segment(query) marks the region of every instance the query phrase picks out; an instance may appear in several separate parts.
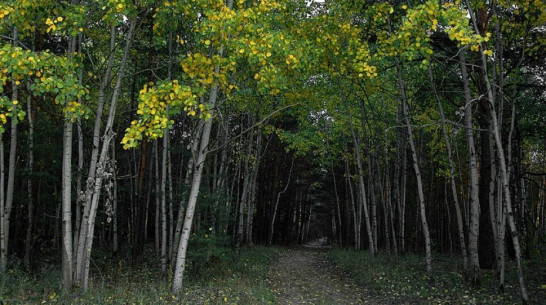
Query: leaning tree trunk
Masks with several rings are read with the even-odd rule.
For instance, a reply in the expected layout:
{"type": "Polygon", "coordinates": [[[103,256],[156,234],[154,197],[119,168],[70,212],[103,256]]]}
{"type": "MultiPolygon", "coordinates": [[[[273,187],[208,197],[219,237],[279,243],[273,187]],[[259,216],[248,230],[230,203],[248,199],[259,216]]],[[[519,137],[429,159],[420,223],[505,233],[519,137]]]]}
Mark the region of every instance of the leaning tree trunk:
{"type": "Polygon", "coordinates": [[[442,131],[446,145],[448,156],[448,162],[450,174],[450,180],[452,195],[454,202],[456,213],[459,237],[459,241],[463,258],[463,266],[466,271],[468,267],[468,259],[465,239],[464,234],[464,229],[462,215],[460,208],[458,197],[456,184],[455,177],[455,168],[453,160],[453,156],[451,144],[447,132],[446,121],[445,116],[441,102],[435,85],[434,78],[432,72],[432,70],[429,66],[429,75],[431,82],[433,90],[437,103],[441,119],[442,127],[442,131]]]}
{"type": "Polygon", "coordinates": [[[173,278],[173,283],[172,292],[177,295],[179,294],[182,287],[183,274],[185,268],[187,248],[191,230],[196,203],[202,178],[202,174],[205,163],[212,124],[212,118],[213,110],[216,104],[218,89],[218,85],[214,83],[211,90],[208,103],[210,111],[211,118],[206,121],[203,127],[203,133],[201,137],[200,145],[196,160],[196,166],[194,171],[190,194],[188,200],[181,238],[178,247],[175,266],[175,270],[173,278]]]}
{"type": "MultiPolygon", "coordinates": [[[[91,193],[87,190],[92,187],[92,181],[95,175],[100,142],[100,128],[102,121],[102,116],[104,107],[105,93],[107,87],[111,81],[110,76],[114,61],[115,40],[117,33],[116,28],[112,25],[110,35],[110,47],[109,51],[110,56],[107,63],[106,70],[99,87],[96,116],[93,132],[92,148],[88,175],[88,179],[86,183],[86,192],[78,194],[78,201],[83,204],[91,199],[91,193]]],[[[78,267],[78,261],[80,261],[83,256],[83,247],[80,252],[80,240],[81,236],[86,235],[88,231],[82,232],[82,230],[86,230],[91,207],[88,203],[83,210],[80,221],[75,224],[76,228],[75,231],[79,232],[79,236],[74,236],[74,245],[73,249],[76,250],[75,257],[75,262],[74,279],[79,282],[81,277],[80,270],[78,267]]]]}
{"type": "MultiPolygon", "coordinates": [[[[176,260],[177,250],[179,246],[180,238],[182,234],[182,229],[184,221],[184,200],[187,200],[186,197],[187,194],[185,190],[183,191],[182,198],[179,203],[179,207],[177,216],[176,227],[174,233],[173,241],[173,246],[171,260],[172,265],[176,260]]],[[[194,170],[194,156],[196,156],[198,152],[198,147],[202,134],[204,124],[200,122],[197,127],[195,133],[193,144],[191,146],[191,156],[188,161],[186,173],[183,186],[184,188],[190,186],[191,178],[193,174],[194,170]]]]}
{"type": "Polygon", "coordinates": [[[426,258],[426,268],[428,273],[432,271],[431,264],[431,246],[430,235],[426,215],[426,209],[419,163],[418,161],[416,149],[413,136],[413,132],[411,124],[407,102],[407,98],[405,90],[405,83],[402,74],[402,69],[397,58],[395,58],[396,67],[397,67],[399,87],[401,95],[403,114],[407,129],[410,147],[417,183],[417,189],[419,197],[420,216],[425,244],[426,258]]]}
{"type": "MultiPolygon", "coordinates": [[[[216,105],[218,92],[218,85],[215,81],[211,88],[209,97],[208,106],[210,110],[211,118],[204,123],[201,137],[199,150],[197,153],[196,165],[193,177],[192,184],[188,201],[181,239],[178,246],[173,283],[172,292],[175,294],[179,294],[182,287],[182,283],[186,260],[186,254],[195,208],[201,182],[202,174],[205,163],[211,130],[212,128],[212,117],[214,113],[214,109],[216,105]]],[[[227,6],[230,10],[233,6],[233,0],[228,0],[227,6]]],[[[218,53],[221,58],[223,55],[223,47],[221,47],[218,53]]],[[[219,72],[219,66],[215,67],[215,73],[219,72]]]]}
{"type": "Polygon", "coordinates": [[[108,157],[110,142],[114,136],[112,129],[116,111],[118,98],[120,93],[125,70],[136,24],[136,20],[129,21],[129,28],[126,37],[126,42],[120,68],[114,89],[104,133],[104,137],[97,165],[97,171],[95,175],[89,177],[86,193],[86,197],[91,200],[86,200],[86,211],[89,205],[89,213],[83,217],[80,232],[75,271],[75,280],[79,284],[81,289],[85,291],[88,287],[90,258],[93,241],[95,219],[98,207],[103,179],[105,174],[110,174],[106,172],[106,164],[108,157]]]}
{"type": "MultiPolygon", "coordinates": [[[[497,150],[498,159],[501,183],[504,197],[504,202],[514,250],[516,258],[521,297],[524,303],[528,303],[529,299],[524,280],[520,243],[516,224],[514,218],[512,207],[512,199],[510,191],[508,174],[503,145],[500,133],[500,127],[497,118],[497,114],[495,108],[495,99],[493,93],[493,89],[489,80],[486,56],[482,45],[480,45],[481,67],[480,67],[483,71],[483,78],[485,82],[487,94],[491,109],[492,131],[493,136],[497,150]]],[[[476,31],[478,33],[477,21],[472,11],[469,12],[476,31]]],[[[470,9],[468,0],[465,2],[470,9]]]]}
{"type": "MultiPolygon", "coordinates": [[[[353,127],[352,119],[349,108],[347,109],[348,117],[352,136],[355,143],[355,151],[357,159],[357,164],[359,183],[359,192],[360,196],[359,200],[360,204],[364,210],[364,215],[368,238],[368,244],[370,252],[373,258],[376,252],[372,228],[371,226],[369,213],[368,209],[366,192],[365,187],[363,175],[363,169],[362,158],[360,148],[360,142],[357,136],[353,127]]],[[[361,223],[357,221],[356,235],[357,233],[358,238],[356,247],[359,248],[360,241],[360,237],[359,230],[360,232],[361,223]]],[[[355,218],[357,217],[355,214],[355,218]]]]}
{"type": "Polygon", "coordinates": [[[278,208],[278,203],[279,205],[281,195],[285,192],[286,192],[289,186],[290,181],[293,167],[295,159],[295,157],[293,157],[290,168],[288,177],[287,182],[283,190],[278,193],[277,196],[273,211],[273,213],[270,226],[270,232],[268,240],[268,245],[271,245],[274,233],[274,228],[276,216],[278,208]]]}

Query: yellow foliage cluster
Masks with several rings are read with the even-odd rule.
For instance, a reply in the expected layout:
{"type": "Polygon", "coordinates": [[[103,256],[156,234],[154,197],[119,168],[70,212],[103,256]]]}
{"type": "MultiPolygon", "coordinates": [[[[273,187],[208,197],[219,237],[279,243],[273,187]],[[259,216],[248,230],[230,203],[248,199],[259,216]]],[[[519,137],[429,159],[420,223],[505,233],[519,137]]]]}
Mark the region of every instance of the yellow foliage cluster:
{"type": "Polygon", "coordinates": [[[210,58],[200,53],[196,53],[194,54],[190,54],[182,61],[181,65],[185,73],[191,78],[204,85],[211,85],[214,80],[214,66],[212,58],[210,58]]]}
{"type": "MultiPolygon", "coordinates": [[[[75,100],[82,98],[89,93],[87,89],[79,85],[75,72],[77,69],[77,63],[65,57],[54,55],[48,52],[43,52],[37,53],[7,44],[0,48],[0,68],[0,114],[4,115],[0,120],[5,124],[5,118],[13,115],[12,111],[18,104],[17,100],[10,101],[7,96],[3,96],[4,88],[10,84],[21,86],[28,81],[30,86],[25,86],[27,94],[38,95],[49,94],[53,95],[56,104],[62,105],[62,110],[66,117],[74,119],[86,113],[86,108],[75,100]]],[[[17,114],[21,119],[24,115],[24,112],[19,110],[17,114]]],[[[4,131],[3,126],[0,126],[0,133],[4,131]]]]}
{"type": "Polygon", "coordinates": [[[176,80],[169,82],[164,82],[149,86],[145,85],[139,93],[139,103],[137,112],[139,118],[131,122],[131,126],[127,129],[124,137],[121,142],[126,150],[137,146],[144,136],[151,139],[155,139],[162,136],[165,129],[169,128],[174,122],[169,119],[170,112],[185,111],[187,115],[194,116],[198,114],[200,118],[207,119],[211,116],[206,106],[202,104],[197,105],[196,101],[196,97],[192,92],[190,87],[182,85],[176,80]]]}
{"type": "Polygon", "coordinates": [[[0,19],[2,19],[7,16],[14,11],[14,8],[9,6],[1,5],[0,6],[0,19]]]}

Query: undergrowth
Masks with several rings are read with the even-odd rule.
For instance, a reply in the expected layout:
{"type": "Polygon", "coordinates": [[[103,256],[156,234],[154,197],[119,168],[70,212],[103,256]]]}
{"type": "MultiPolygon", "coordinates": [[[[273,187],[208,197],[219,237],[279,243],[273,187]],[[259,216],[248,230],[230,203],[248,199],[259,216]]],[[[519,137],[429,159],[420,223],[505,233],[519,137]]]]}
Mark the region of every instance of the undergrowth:
{"type": "MultiPolygon", "coordinates": [[[[423,256],[409,255],[396,257],[383,254],[379,254],[373,259],[369,252],[338,249],[331,249],[328,254],[329,259],[350,275],[357,283],[367,288],[371,296],[386,304],[521,304],[515,264],[507,262],[505,293],[498,292],[497,277],[494,270],[482,270],[482,279],[479,286],[475,287],[464,280],[460,259],[448,256],[433,256],[433,273],[427,275],[423,256]]],[[[543,262],[527,262],[526,274],[527,288],[531,304],[538,304],[546,298],[546,291],[543,286],[545,266],[543,262]]]]}
{"type": "Polygon", "coordinates": [[[265,304],[274,302],[274,295],[266,288],[265,280],[270,264],[277,253],[275,248],[259,247],[237,251],[213,241],[204,243],[197,241],[192,241],[193,246],[189,252],[184,281],[184,289],[178,297],[171,294],[172,270],[165,275],[161,274],[156,253],[146,252],[137,262],[122,258],[114,258],[104,253],[94,253],[91,269],[92,276],[88,292],[82,293],[76,290],[67,293],[60,290],[60,266],[57,262],[42,266],[38,272],[26,272],[20,267],[10,268],[6,274],[0,276],[0,303],[15,304],[265,304]]]}

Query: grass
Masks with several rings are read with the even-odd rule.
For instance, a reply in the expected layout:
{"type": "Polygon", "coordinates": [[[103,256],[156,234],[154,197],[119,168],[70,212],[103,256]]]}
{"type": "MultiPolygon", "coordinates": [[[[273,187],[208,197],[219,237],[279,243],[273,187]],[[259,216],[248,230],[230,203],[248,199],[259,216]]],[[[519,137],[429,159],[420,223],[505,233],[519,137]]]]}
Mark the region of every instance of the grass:
{"type": "MultiPolygon", "coordinates": [[[[497,291],[497,278],[494,270],[482,270],[482,281],[480,287],[474,287],[466,282],[463,277],[460,258],[445,256],[433,256],[433,272],[427,276],[423,256],[409,255],[397,258],[380,253],[373,259],[368,252],[337,249],[332,249],[328,254],[329,259],[350,275],[357,283],[367,288],[372,295],[386,304],[521,304],[515,265],[507,261],[506,274],[506,286],[504,294],[497,291]]],[[[546,298],[546,291],[543,287],[545,265],[543,260],[542,262],[527,262],[526,282],[531,304],[538,304],[546,298]]]]}
{"type": "Polygon", "coordinates": [[[179,296],[175,296],[170,292],[172,277],[162,276],[155,253],[146,253],[140,261],[136,263],[118,258],[114,259],[103,254],[94,255],[95,259],[92,268],[89,291],[85,293],[77,291],[64,293],[59,289],[60,277],[60,267],[57,263],[45,266],[38,272],[32,274],[25,272],[20,268],[12,268],[4,275],[0,275],[0,302],[11,304],[269,304],[274,303],[274,297],[271,291],[266,287],[265,280],[270,264],[277,254],[278,248],[257,247],[251,250],[243,249],[238,252],[226,247],[212,244],[194,248],[189,255],[189,263],[186,269],[183,290],[179,296]]]}

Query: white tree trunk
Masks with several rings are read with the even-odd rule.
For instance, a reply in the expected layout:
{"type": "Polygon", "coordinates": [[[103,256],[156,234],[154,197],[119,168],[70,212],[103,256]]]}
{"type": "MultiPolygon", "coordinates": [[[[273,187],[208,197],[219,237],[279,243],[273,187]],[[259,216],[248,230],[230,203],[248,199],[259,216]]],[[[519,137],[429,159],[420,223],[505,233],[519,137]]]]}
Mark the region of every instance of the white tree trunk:
{"type": "Polygon", "coordinates": [[[70,118],[66,118],[64,124],[64,129],[63,138],[64,142],[63,147],[62,176],[62,259],[62,285],[64,290],[69,290],[72,286],[73,259],[72,228],[71,192],[72,182],[72,173],[71,169],[72,157],[72,149],[73,125],[70,118]]]}
{"type": "MultiPolygon", "coordinates": [[[[197,156],[190,193],[186,210],[186,214],[182,231],[181,239],[178,246],[173,283],[172,292],[178,295],[182,287],[183,275],[185,267],[187,248],[191,230],[195,208],[199,192],[203,170],[205,163],[212,124],[212,116],[211,119],[207,120],[204,124],[199,150],[197,156]]],[[[209,106],[211,117],[213,114],[213,110],[216,104],[218,89],[218,85],[214,82],[209,99],[209,106]]]]}
{"type": "Polygon", "coordinates": [[[419,199],[420,215],[421,223],[425,242],[426,260],[426,268],[428,273],[432,272],[431,259],[431,246],[430,235],[426,215],[426,209],[424,196],[421,176],[419,163],[418,161],[416,149],[413,137],[413,132],[411,124],[407,102],[407,97],[405,91],[405,83],[402,74],[402,70],[399,63],[398,58],[395,58],[396,65],[398,73],[399,88],[401,94],[403,114],[407,128],[409,144],[416,176],[419,199]]]}
{"type": "MultiPolygon", "coordinates": [[[[4,273],[6,269],[9,243],[10,217],[13,203],[14,183],[14,178],[16,166],[17,142],[17,124],[16,120],[18,108],[15,104],[12,111],[11,125],[10,146],[8,169],[8,178],[4,204],[0,212],[2,215],[2,233],[0,233],[1,244],[0,255],[0,270],[4,273]]],[[[18,100],[18,87],[13,81],[12,88],[12,101],[18,100]]],[[[17,40],[17,31],[14,29],[14,41],[17,40]]],[[[5,185],[1,183],[2,191],[5,185]]],[[[5,165],[2,162],[2,167],[5,165]]]]}
{"type": "Polygon", "coordinates": [[[117,105],[117,103],[128,58],[136,22],[134,19],[129,22],[129,28],[126,36],[126,42],[124,52],[113,93],[108,116],[104,132],[104,138],[101,150],[97,164],[97,171],[95,175],[89,175],[86,194],[87,200],[81,227],[78,247],[74,280],[77,282],[84,291],[88,289],[88,284],[90,257],[94,233],[95,216],[96,216],[102,183],[110,142],[113,136],[112,131],[117,105]]]}
{"type": "Polygon", "coordinates": [[[468,245],[470,269],[468,270],[472,281],[477,281],[480,277],[480,270],[478,252],[479,220],[480,210],[480,205],[478,193],[479,188],[478,181],[477,161],[475,145],[473,133],[472,110],[472,98],[470,90],[469,81],[466,65],[464,50],[459,53],[461,73],[464,87],[465,103],[465,125],[469,159],[470,179],[470,191],[469,232],[469,241],[468,245]]]}

